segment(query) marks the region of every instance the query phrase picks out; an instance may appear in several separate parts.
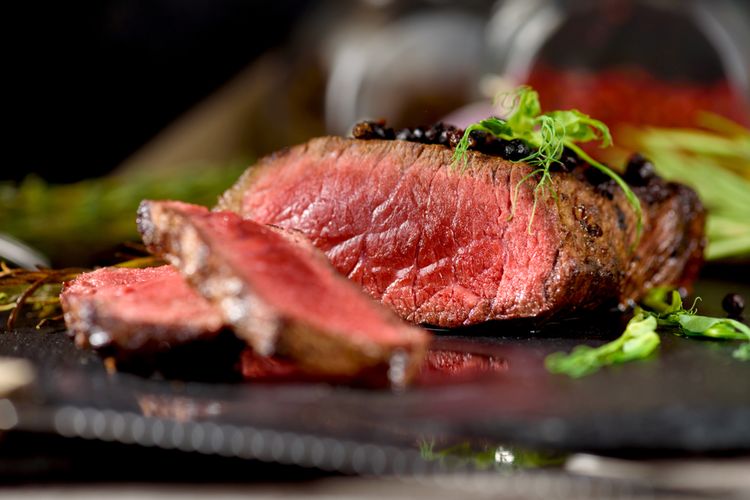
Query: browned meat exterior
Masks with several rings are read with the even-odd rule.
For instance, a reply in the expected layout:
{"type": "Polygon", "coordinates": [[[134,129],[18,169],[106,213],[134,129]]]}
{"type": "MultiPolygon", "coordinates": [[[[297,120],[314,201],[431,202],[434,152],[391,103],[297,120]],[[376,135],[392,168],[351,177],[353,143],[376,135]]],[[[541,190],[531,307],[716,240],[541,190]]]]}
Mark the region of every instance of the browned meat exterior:
{"type": "Polygon", "coordinates": [[[630,260],[621,295],[622,302],[628,299],[638,300],[645,291],[655,286],[664,285],[689,288],[697,277],[703,262],[703,253],[706,243],[704,233],[706,213],[696,193],[684,185],[673,183],[667,183],[659,179],[654,179],[646,186],[633,188],[647,208],[648,217],[643,239],[630,260]]]}
{"type": "Polygon", "coordinates": [[[276,352],[292,360],[307,372],[351,377],[376,368],[390,373],[392,382],[399,383],[408,379],[419,366],[428,341],[427,332],[403,323],[389,311],[367,297],[353,284],[337,274],[322,254],[305,240],[297,235],[286,236],[276,229],[242,218],[231,212],[210,212],[205,208],[178,202],[160,202],[144,201],[139,210],[138,225],[147,246],[174,264],[202,295],[217,306],[238,335],[248,341],[258,354],[267,355],[276,352]]]}
{"type": "Polygon", "coordinates": [[[452,151],[449,147],[402,141],[364,140],[322,137],[264,158],[223,195],[217,209],[232,210],[257,221],[300,230],[328,256],[334,267],[409,321],[451,327],[490,320],[557,315],[640,297],[650,285],[681,284],[694,277],[702,257],[704,212],[693,191],[655,179],[636,189],[644,205],[644,235],[636,252],[631,251],[635,230],[634,216],[621,191],[606,183],[597,186],[587,180],[583,165],[571,173],[553,173],[553,186],[558,198],[541,196],[534,212],[533,180],[521,183],[513,209],[511,193],[533,167],[470,151],[465,171],[451,169],[452,151]]]}
{"type": "Polygon", "coordinates": [[[222,330],[224,323],[219,311],[194,291],[185,281],[176,269],[170,266],[140,269],[106,268],[83,274],[65,284],[60,298],[67,327],[79,346],[89,346],[99,349],[107,348],[119,352],[138,352],[142,354],[158,351],[166,351],[176,346],[202,340],[213,339],[222,330]]]}

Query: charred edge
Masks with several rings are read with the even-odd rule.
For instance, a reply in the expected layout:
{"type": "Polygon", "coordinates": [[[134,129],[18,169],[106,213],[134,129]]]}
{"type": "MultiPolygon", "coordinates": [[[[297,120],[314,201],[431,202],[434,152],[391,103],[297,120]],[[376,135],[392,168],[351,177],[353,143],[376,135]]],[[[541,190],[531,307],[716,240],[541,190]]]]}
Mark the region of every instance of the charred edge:
{"type": "Polygon", "coordinates": [[[416,374],[426,350],[422,344],[406,345],[392,349],[385,349],[376,345],[366,347],[350,342],[342,342],[342,338],[333,336],[310,325],[297,322],[293,322],[286,325],[277,345],[278,353],[296,361],[302,369],[311,373],[362,378],[363,374],[367,374],[367,378],[379,380],[397,388],[407,384],[416,374]]]}

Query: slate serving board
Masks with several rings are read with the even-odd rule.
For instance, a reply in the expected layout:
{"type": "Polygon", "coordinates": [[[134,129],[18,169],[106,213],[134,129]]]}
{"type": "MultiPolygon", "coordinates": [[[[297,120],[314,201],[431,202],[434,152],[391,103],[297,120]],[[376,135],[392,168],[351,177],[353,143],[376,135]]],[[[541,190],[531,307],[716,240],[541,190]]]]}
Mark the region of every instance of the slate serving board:
{"type": "MultiPolygon", "coordinates": [[[[422,461],[418,447],[423,442],[453,443],[464,442],[507,444],[566,451],[612,452],[745,452],[750,449],[750,363],[733,360],[731,353],[737,343],[690,340],[664,334],[659,354],[652,359],[603,370],[580,381],[548,374],[542,365],[546,355],[584,342],[593,345],[614,338],[621,332],[624,318],[612,313],[544,325],[494,323],[468,330],[435,333],[440,348],[490,355],[507,361],[507,370],[457,382],[409,389],[403,392],[337,387],[321,384],[200,383],[150,378],[128,373],[107,373],[97,354],[76,349],[60,328],[21,328],[0,333],[0,355],[28,358],[38,371],[33,386],[0,402],[0,429],[15,429],[212,453],[360,473],[419,472],[439,465],[422,461]]],[[[707,313],[718,314],[721,294],[730,290],[747,291],[747,284],[705,280],[698,285],[707,313]]]]}

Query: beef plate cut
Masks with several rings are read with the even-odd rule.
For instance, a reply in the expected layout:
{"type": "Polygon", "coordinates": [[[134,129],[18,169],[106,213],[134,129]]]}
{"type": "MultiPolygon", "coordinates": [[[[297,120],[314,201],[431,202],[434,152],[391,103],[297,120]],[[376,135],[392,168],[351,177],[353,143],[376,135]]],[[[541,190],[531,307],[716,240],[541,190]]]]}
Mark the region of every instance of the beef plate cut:
{"type": "Polygon", "coordinates": [[[621,190],[609,182],[594,183],[586,165],[579,165],[572,173],[552,172],[552,185],[558,197],[540,196],[532,219],[535,179],[521,183],[512,208],[512,193],[533,167],[470,150],[465,169],[451,168],[453,150],[446,146],[401,141],[348,139],[324,136],[266,157],[248,171],[222,196],[217,209],[231,210],[256,221],[299,230],[327,255],[335,268],[409,321],[446,327],[469,325],[490,320],[560,315],[639,298],[649,287],[661,284],[681,286],[694,279],[702,260],[704,212],[696,195],[690,189],[655,178],[633,188],[643,204],[644,234],[634,252],[635,217],[621,190]]]}
{"type": "Polygon", "coordinates": [[[338,274],[330,265],[322,253],[298,235],[240,218],[237,214],[229,212],[209,212],[206,208],[179,202],[144,201],[139,208],[138,225],[144,240],[150,250],[163,256],[180,270],[190,283],[205,297],[222,311],[225,321],[261,355],[266,356],[276,352],[294,362],[304,371],[323,375],[358,376],[366,372],[383,372],[394,385],[405,382],[418,370],[429,340],[427,332],[404,323],[390,311],[368,297],[355,285],[338,274]]]}

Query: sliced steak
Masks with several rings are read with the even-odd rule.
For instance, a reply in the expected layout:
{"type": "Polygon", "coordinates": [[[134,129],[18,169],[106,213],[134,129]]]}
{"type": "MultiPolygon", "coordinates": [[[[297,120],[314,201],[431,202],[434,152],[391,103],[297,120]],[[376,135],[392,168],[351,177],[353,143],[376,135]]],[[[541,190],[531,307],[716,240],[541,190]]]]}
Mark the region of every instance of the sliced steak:
{"type": "Polygon", "coordinates": [[[453,150],[444,146],[401,141],[365,140],[323,137],[266,157],[248,171],[222,196],[217,209],[231,210],[258,221],[299,230],[326,254],[335,267],[375,298],[392,307],[402,317],[413,322],[450,327],[473,324],[489,320],[558,315],[637,298],[651,285],[681,283],[694,277],[702,257],[704,212],[696,196],[687,188],[661,183],[636,188],[643,201],[645,233],[635,253],[630,249],[635,238],[635,218],[622,193],[606,182],[597,186],[587,179],[582,166],[572,173],[552,173],[555,196],[542,196],[534,208],[534,179],[521,183],[533,167],[470,151],[466,168],[460,171],[451,168],[453,150]],[[511,195],[518,185],[514,208],[511,195]]]}
{"type": "Polygon", "coordinates": [[[151,268],[137,269],[109,267],[83,274],[65,284],[60,297],[66,324],[79,346],[115,350],[119,352],[136,352],[145,353],[168,350],[176,346],[216,337],[224,326],[221,314],[187,284],[178,271],[169,265],[151,268]]]}
{"type": "Polygon", "coordinates": [[[205,208],[178,202],[143,201],[139,210],[138,225],[147,247],[173,263],[202,294],[222,310],[225,320],[262,356],[277,352],[292,360],[307,372],[333,375],[352,376],[376,368],[390,372],[392,382],[399,383],[412,375],[420,363],[428,341],[427,332],[403,323],[389,311],[367,297],[356,286],[336,273],[322,254],[304,239],[250,220],[245,220],[230,212],[210,212],[205,208]]]}

